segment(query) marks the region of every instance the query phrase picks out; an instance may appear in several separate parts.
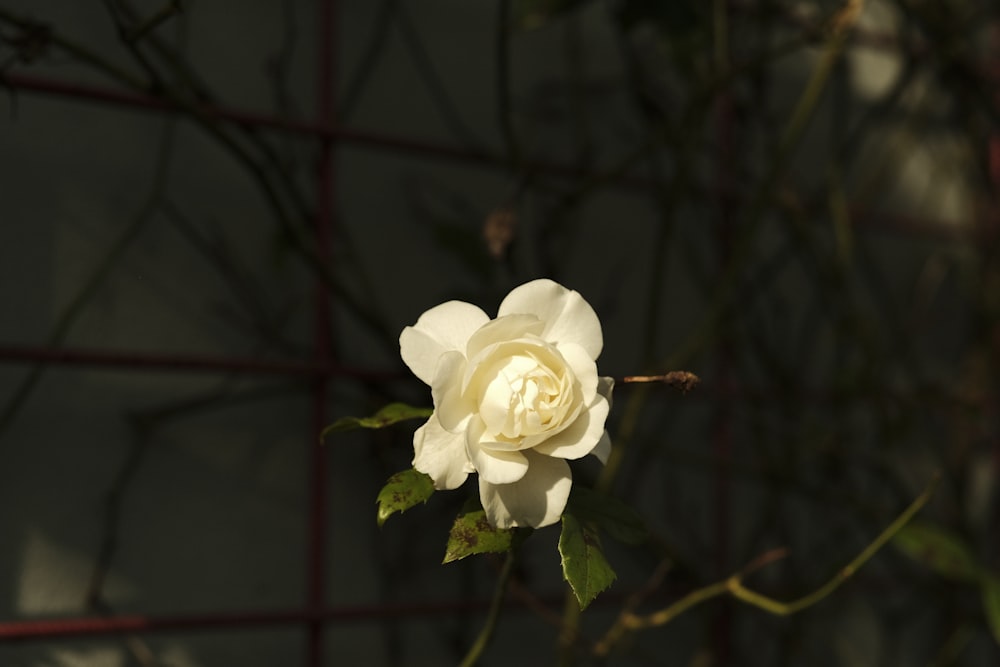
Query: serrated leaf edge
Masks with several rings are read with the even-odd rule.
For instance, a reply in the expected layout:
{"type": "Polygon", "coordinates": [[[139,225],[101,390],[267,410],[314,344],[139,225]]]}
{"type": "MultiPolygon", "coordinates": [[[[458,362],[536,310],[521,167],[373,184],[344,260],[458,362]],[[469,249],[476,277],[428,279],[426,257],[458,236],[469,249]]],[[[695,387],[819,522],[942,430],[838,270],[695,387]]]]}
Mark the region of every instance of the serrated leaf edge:
{"type": "Polygon", "coordinates": [[[600,545],[599,534],[595,531],[590,529],[576,517],[569,513],[564,513],[562,519],[562,531],[566,530],[567,520],[576,524],[575,529],[579,530],[581,538],[584,542],[584,558],[586,559],[587,550],[591,548],[587,543],[586,534],[589,530],[593,537],[597,555],[610,573],[610,578],[604,586],[595,590],[580,590],[577,585],[568,575],[567,566],[568,559],[563,550],[564,543],[563,538],[564,533],[561,533],[558,548],[560,554],[563,576],[564,580],[568,583],[582,611],[602,592],[608,589],[617,578],[617,574],[605,557],[600,545]]]}

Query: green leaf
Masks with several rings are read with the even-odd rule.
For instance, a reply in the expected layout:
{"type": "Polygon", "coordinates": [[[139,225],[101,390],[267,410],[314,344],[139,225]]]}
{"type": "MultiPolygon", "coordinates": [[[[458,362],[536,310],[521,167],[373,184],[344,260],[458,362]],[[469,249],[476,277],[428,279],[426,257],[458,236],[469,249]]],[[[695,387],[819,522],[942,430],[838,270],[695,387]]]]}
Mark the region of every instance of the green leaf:
{"type": "Polygon", "coordinates": [[[420,503],[426,503],[434,491],[433,482],[429,476],[414,469],[408,469],[392,475],[379,493],[377,499],[377,523],[381,527],[389,516],[397,512],[402,512],[420,503]]]}
{"type": "Polygon", "coordinates": [[[443,563],[447,563],[464,558],[473,554],[505,552],[511,548],[512,540],[514,531],[496,528],[490,524],[483,509],[464,509],[457,517],[450,531],[443,563]]]}
{"type": "Polygon", "coordinates": [[[390,403],[371,416],[362,418],[350,417],[344,417],[325,427],[319,436],[321,440],[331,433],[350,431],[360,428],[379,429],[406,420],[430,417],[433,412],[433,408],[423,408],[415,407],[402,403],[390,403]]]}
{"type": "Polygon", "coordinates": [[[974,581],[980,577],[981,569],[976,558],[967,544],[958,537],[937,524],[923,521],[913,521],[902,528],[893,538],[893,545],[905,554],[943,576],[951,579],[974,581]]]}
{"type": "Polygon", "coordinates": [[[632,507],[621,501],[584,486],[574,484],[568,503],[569,511],[584,522],[592,522],[614,539],[625,544],[634,545],[644,542],[648,536],[648,531],[642,519],[632,507]]]}
{"type": "Polygon", "coordinates": [[[562,561],[563,576],[572,589],[581,609],[585,609],[598,594],[609,587],[616,577],[614,572],[606,560],[601,549],[599,537],[596,531],[583,524],[571,514],[565,512],[562,517],[562,528],[558,548],[562,561]]]}
{"type": "Polygon", "coordinates": [[[983,577],[982,582],[982,601],[988,625],[995,640],[1000,644],[1000,577],[993,575],[988,575],[983,577]]]}
{"type": "Polygon", "coordinates": [[[554,18],[585,4],[591,0],[515,0],[512,9],[512,22],[515,29],[524,30],[529,30],[541,27],[554,18]]]}

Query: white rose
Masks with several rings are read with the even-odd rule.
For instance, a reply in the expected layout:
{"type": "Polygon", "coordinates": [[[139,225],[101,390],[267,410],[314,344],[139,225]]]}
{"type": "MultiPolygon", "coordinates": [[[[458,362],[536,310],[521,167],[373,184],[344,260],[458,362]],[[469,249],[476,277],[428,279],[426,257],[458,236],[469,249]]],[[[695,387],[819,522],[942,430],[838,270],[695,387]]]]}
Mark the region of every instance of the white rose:
{"type": "Polygon", "coordinates": [[[479,474],[480,498],[490,523],[500,528],[520,526],[542,527],[560,520],[573,482],[567,459],[577,459],[592,453],[605,463],[611,446],[605,427],[613,379],[598,376],[595,362],[603,347],[602,327],[593,309],[579,294],[545,278],[516,287],[503,301],[493,321],[477,306],[454,300],[428,310],[400,335],[401,357],[415,375],[432,388],[434,413],[414,434],[414,468],[432,477],[436,489],[457,489],[472,471],[479,474]]]}

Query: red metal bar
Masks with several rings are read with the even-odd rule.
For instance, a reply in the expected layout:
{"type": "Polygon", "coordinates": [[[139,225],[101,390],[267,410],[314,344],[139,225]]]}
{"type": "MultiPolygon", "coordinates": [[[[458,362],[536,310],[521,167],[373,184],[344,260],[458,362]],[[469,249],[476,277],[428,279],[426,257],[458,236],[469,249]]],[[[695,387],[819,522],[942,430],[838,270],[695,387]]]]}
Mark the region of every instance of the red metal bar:
{"type": "MultiPolygon", "coordinates": [[[[303,121],[217,106],[205,106],[201,109],[207,116],[249,127],[266,128],[299,134],[343,144],[477,164],[487,167],[509,168],[507,158],[491,153],[420,141],[378,132],[340,127],[332,122],[322,123],[303,121]]],[[[14,73],[3,74],[2,82],[14,89],[108,103],[117,106],[163,112],[175,110],[170,103],[160,98],[113,89],[14,73]]],[[[851,206],[851,214],[856,224],[902,233],[924,234],[945,239],[975,236],[979,230],[971,227],[960,228],[946,222],[927,218],[917,218],[851,206]]],[[[584,176],[593,174],[574,166],[544,161],[529,161],[529,169],[557,175],[584,176]]],[[[647,179],[629,176],[617,179],[614,186],[626,189],[645,190],[660,185],[647,179]]],[[[700,194],[716,197],[737,197],[735,192],[708,191],[700,194]]]]}
{"type": "MultiPolygon", "coordinates": [[[[360,622],[403,617],[425,617],[430,615],[482,611],[489,607],[491,600],[456,600],[430,603],[361,605],[325,609],[298,609],[279,611],[224,612],[216,613],[164,616],[128,615],[104,617],[77,617],[15,621],[0,623],[0,642],[79,637],[90,637],[137,633],[198,630],[218,628],[269,627],[288,625],[322,625],[329,622],[360,622]]],[[[523,606],[510,600],[507,605],[513,608],[523,606]]]]}
{"type": "MultiPolygon", "coordinates": [[[[484,152],[453,147],[368,131],[334,126],[331,117],[325,121],[305,121],[229,108],[221,106],[205,105],[200,108],[207,116],[249,127],[273,129],[348,144],[355,144],[369,147],[506,167],[507,163],[504,158],[484,152]]],[[[110,88],[15,73],[3,74],[2,83],[17,90],[107,103],[121,107],[160,112],[176,111],[169,101],[148,95],[110,88]]],[[[544,168],[551,170],[571,170],[554,164],[544,168]]]]}
{"type": "MultiPolygon", "coordinates": [[[[81,348],[58,348],[0,345],[0,364],[37,364],[92,367],[128,371],[192,372],[201,373],[239,373],[251,375],[320,376],[331,378],[349,378],[363,381],[380,382],[413,379],[411,374],[394,370],[374,370],[343,364],[330,360],[321,365],[311,361],[289,361],[233,358],[229,359],[195,355],[122,352],[81,348]]],[[[954,392],[931,393],[935,388],[931,387],[926,391],[901,392],[890,387],[872,387],[869,393],[859,397],[857,391],[851,394],[861,400],[883,399],[901,402],[915,402],[932,405],[944,402],[969,408],[987,408],[986,404],[971,400],[954,392]]],[[[696,391],[687,396],[685,400],[770,401],[778,388],[740,386],[733,383],[722,385],[715,381],[703,380],[696,391]]],[[[808,403],[830,403],[843,400],[842,396],[819,387],[803,387],[796,388],[798,400],[808,403]]],[[[618,391],[627,391],[630,385],[624,385],[618,391]]]]}
{"type": "MultiPolygon", "coordinates": [[[[720,275],[727,272],[733,259],[734,204],[731,194],[735,190],[732,162],[736,154],[735,139],[735,123],[732,92],[727,86],[718,96],[715,107],[715,125],[718,136],[715,173],[718,208],[718,232],[716,240],[720,275]]],[[[731,486],[730,467],[732,455],[731,401],[720,401],[715,405],[714,424],[712,431],[712,455],[715,463],[713,474],[715,572],[720,578],[729,573],[731,516],[731,486]]],[[[718,607],[713,619],[712,628],[714,650],[712,660],[721,664],[729,664],[732,641],[732,603],[725,603],[718,607]]],[[[716,346],[716,364],[713,380],[720,386],[727,390],[733,382],[732,347],[729,336],[723,335],[716,346]]],[[[715,27],[722,32],[715,39],[725,40],[716,55],[720,58],[716,65],[724,72],[731,66],[728,51],[728,17],[730,10],[727,2],[721,8],[725,25],[715,27]]]]}
{"type": "MultiPolygon", "coordinates": [[[[382,603],[375,605],[350,605],[318,610],[295,609],[279,610],[261,610],[175,615],[117,615],[105,617],[63,617],[0,622],[0,642],[25,642],[44,639],[92,638],[128,634],[147,634],[176,631],[193,631],[214,629],[295,626],[311,622],[330,623],[360,623],[402,618],[421,618],[485,612],[492,603],[491,599],[454,599],[414,603],[382,603]]],[[[505,610],[535,612],[540,605],[554,611],[565,601],[565,593],[559,592],[537,596],[528,593],[524,596],[510,595],[504,602],[505,610]]],[[[637,591],[604,592],[592,605],[617,611],[625,601],[634,597],[637,591]]],[[[877,592],[896,590],[897,583],[893,580],[860,575],[853,585],[877,592]]],[[[693,588],[666,583],[651,602],[676,600],[692,592],[693,588]]]]}
{"type": "MultiPolygon", "coordinates": [[[[334,92],[336,83],[335,58],[335,0],[322,0],[319,4],[319,32],[317,97],[318,103],[316,124],[320,130],[319,154],[316,173],[317,211],[315,230],[318,257],[326,264],[332,259],[331,248],[335,191],[333,154],[334,92]]],[[[315,381],[313,413],[313,432],[307,442],[310,453],[308,457],[311,494],[307,556],[306,609],[314,613],[322,609],[325,603],[326,569],[328,526],[327,498],[328,452],[318,437],[326,423],[326,409],[328,386],[326,377],[317,377],[315,381]]],[[[329,365],[333,352],[332,345],[331,296],[324,281],[317,278],[316,287],[314,359],[318,365],[329,365]]],[[[306,666],[319,667],[324,663],[324,625],[322,617],[308,619],[307,629],[306,666]]]]}
{"type": "MultiPolygon", "coordinates": [[[[198,109],[208,117],[252,128],[266,128],[344,144],[478,164],[488,167],[509,168],[509,160],[498,154],[446,145],[360,129],[341,127],[331,121],[325,122],[306,121],[213,105],[201,105],[198,109]]],[[[16,73],[3,74],[0,82],[16,90],[107,103],[115,106],[155,112],[169,112],[177,110],[168,100],[140,93],[16,73]]],[[[526,166],[535,171],[572,176],[580,176],[589,173],[577,167],[541,160],[529,160],[526,166]]],[[[617,182],[623,185],[643,189],[654,185],[649,180],[622,178],[617,182]]]]}
{"type": "Polygon", "coordinates": [[[0,363],[17,364],[41,364],[106,367],[124,370],[159,370],[167,372],[228,372],[267,375],[346,377],[369,381],[385,381],[406,378],[410,375],[397,371],[378,371],[338,363],[327,359],[323,364],[314,360],[294,361],[236,358],[223,358],[183,354],[168,354],[112,351],[81,348],[58,348],[11,345],[0,345],[0,363]]]}

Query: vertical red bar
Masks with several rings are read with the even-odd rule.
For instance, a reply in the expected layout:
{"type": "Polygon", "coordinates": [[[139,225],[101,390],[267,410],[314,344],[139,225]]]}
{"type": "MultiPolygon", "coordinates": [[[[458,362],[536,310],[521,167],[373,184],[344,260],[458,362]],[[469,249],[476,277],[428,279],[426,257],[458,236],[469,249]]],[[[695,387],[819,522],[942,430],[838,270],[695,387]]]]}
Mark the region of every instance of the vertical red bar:
{"type": "MultiPolygon", "coordinates": [[[[730,467],[732,455],[732,415],[731,402],[734,397],[732,371],[732,349],[728,337],[723,333],[716,348],[715,386],[719,389],[712,436],[712,451],[715,462],[714,479],[714,527],[716,576],[722,578],[729,571],[731,486],[730,467]]],[[[728,162],[732,157],[732,101],[728,91],[721,94],[717,103],[716,125],[719,138],[717,179],[719,187],[720,217],[717,242],[719,251],[720,273],[725,273],[732,259],[732,231],[731,180],[728,162]]],[[[716,658],[719,664],[728,664],[731,632],[731,604],[724,602],[715,619],[714,635],[716,658]]]]}
{"type": "MultiPolygon", "coordinates": [[[[994,227],[1000,226],[1000,172],[1000,130],[995,128],[989,139],[989,157],[990,177],[993,188],[991,208],[988,214],[989,224],[994,227]]],[[[995,109],[1000,113],[1000,20],[991,26],[989,48],[985,61],[987,72],[986,78],[989,84],[995,109]]]]}
{"type": "MultiPolygon", "coordinates": [[[[720,389],[712,438],[712,449],[715,462],[714,479],[714,527],[716,576],[720,578],[729,572],[731,487],[730,462],[732,455],[732,412],[730,402],[732,398],[732,351],[729,337],[723,333],[716,348],[715,384],[720,389]]],[[[733,177],[731,163],[734,158],[734,119],[732,94],[728,88],[723,88],[716,99],[715,124],[718,137],[717,147],[716,188],[719,218],[717,240],[720,274],[726,274],[732,261],[733,219],[733,177]]],[[[719,664],[729,664],[732,617],[732,605],[723,602],[713,622],[715,661],[719,664]]],[[[716,39],[716,65],[721,72],[729,71],[730,63],[728,44],[728,2],[717,0],[714,4],[716,39]]]]}
{"type": "MultiPolygon", "coordinates": [[[[327,521],[327,461],[326,450],[318,437],[325,424],[328,378],[318,374],[314,387],[313,421],[309,442],[310,513],[307,564],[307,608],[314,614],[307,627],[307,667],[320,667],[323,663],[323,630],[322,611],[325,605],[327,521]]],[[[335,11],[334,0],[320,0],[318,21],[319,25],[317,100],[317,125],[328,130],[333,128],[335,73],[334,69],[335,11]]],[[[315,231],[318,256],[325,265],[330,262],[335,190],[332,133],[324,132],[320,140],[316,177],[317,203],[315,231]]],[[[315,314],[314,362],[320,367],[326,367],[331,361],[331,339],[332,333],[330,295],[324,280],[317,276],[315,314]]]]}

